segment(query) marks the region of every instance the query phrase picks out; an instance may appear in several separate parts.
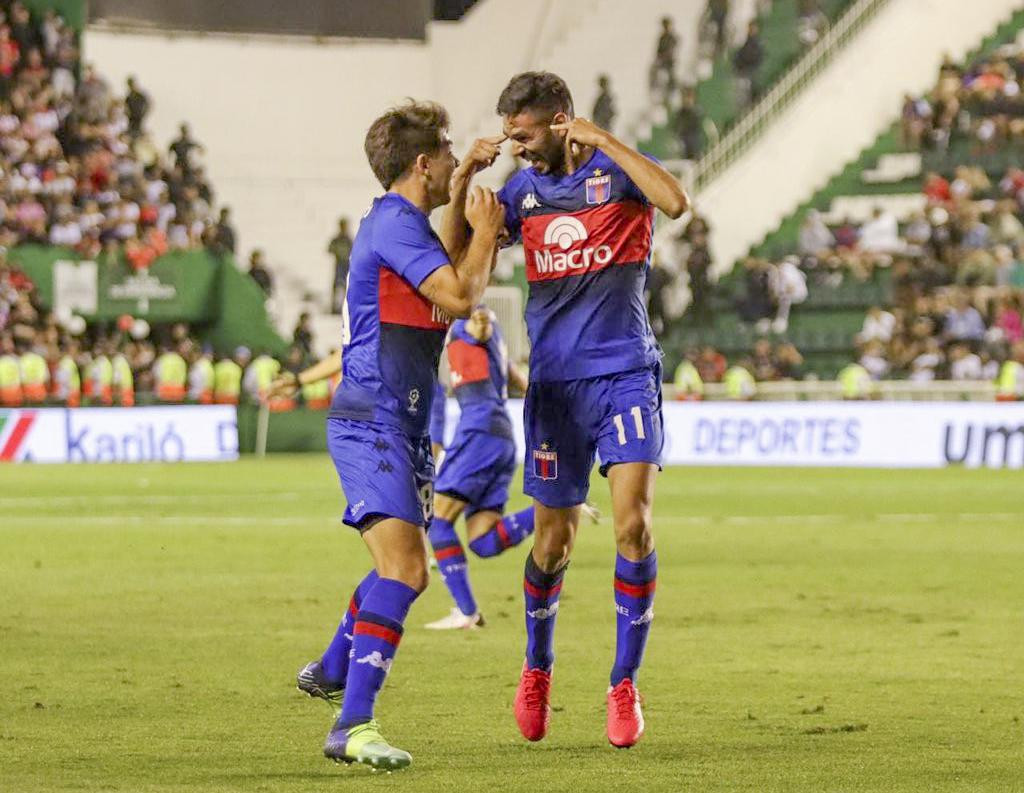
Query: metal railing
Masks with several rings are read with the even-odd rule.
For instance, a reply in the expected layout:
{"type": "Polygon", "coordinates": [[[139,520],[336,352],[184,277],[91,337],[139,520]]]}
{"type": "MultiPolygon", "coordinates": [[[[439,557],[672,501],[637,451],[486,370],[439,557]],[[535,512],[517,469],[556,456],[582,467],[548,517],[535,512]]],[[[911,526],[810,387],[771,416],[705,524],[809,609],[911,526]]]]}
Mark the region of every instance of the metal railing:
{"type": "MultiPolygon", "coordinates": [[[[881,381],[875,383],[871,399],[883,401],[959,401],[992,402],[996,396],[996,385],[986,381],[938,381],[924,382],[902,381],[881,381]]],[[[758,383],[755,399],[759,401],[834,401],[842,399],[842,390],[838,381],[782,381],[758,383]]],[[[728,400],[724,384],[719,383],[705,385],[704,399],[709,400],[728,400]]],[[[663,387],[666,399],[675,399],[675,388],[667,382],[663,387]]]]}
{"type": "Polygon", "coordinates": [[[720,174],[743,153],[820,72],[832,61],[835,56],[889,0],[858,0],[774,85],[697,163],[693,170],[691,186],[696,193],[720,174]]]}

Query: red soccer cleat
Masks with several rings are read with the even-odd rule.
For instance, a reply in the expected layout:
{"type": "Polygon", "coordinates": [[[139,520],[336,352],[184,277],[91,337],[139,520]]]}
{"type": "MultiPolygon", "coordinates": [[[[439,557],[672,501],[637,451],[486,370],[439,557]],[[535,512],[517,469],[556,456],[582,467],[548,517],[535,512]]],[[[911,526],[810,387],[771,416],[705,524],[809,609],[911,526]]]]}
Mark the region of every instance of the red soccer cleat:
{"type": "Polygon", "coordinates": [[[551,673],[540,669],[529,669],[524,667],[514,701],[514,708],[516,720],[522,734],[528,741],[539,741],[545,737],[549,726],[551,710],[549,702],[550,698],[551,673]]]}
{"type": "Polygon", "coordinates": [[[625,678],[617,685],[608,689],[607,698],[607,735],[610,743],[617,748],[630,748],[640,739],[644,731],[644,720],[641,708],[641,698],[631,679],[625,678]]]}

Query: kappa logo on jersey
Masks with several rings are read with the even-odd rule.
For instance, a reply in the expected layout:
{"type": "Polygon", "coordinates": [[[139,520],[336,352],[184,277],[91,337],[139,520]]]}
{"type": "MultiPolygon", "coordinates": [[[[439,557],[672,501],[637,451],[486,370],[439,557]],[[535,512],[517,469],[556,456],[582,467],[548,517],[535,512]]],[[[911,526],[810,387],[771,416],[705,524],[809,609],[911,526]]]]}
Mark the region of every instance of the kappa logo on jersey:
{"type": "Polygon", "coordinates": [[[535,194],[531,192],[524,197],[521,203],[521,209],[524,211],[535,209],[540,206],[535,194]]]}
{"type": "Polygon", "coordinates": [[[549,450],[547,443],[541,444],[541,449],[533,451],[534,469],[535,476],[543,480],[556,480],[558,474],[557,469],[558,457],[557,452],[549,450]]]}
{"type": "Polygon", "coordinates": [[[586,195],[586,203],[593,205],[606,203],[609,199],[611,195],[611,174],[606,174],[602,175],[601,169],[595,169],[593,177],[586,179],[585,185],[586,195]]]}
{"type": "Polygon", "coordinates": [[[357,664],[368,664],[374,667],[383,670],[386,674],[390,671],[393,659],[385,659],[380,652],[376,650],[361,658],[355,660],[357,664]]]}
{"type": "Polygon", "coordinates": [[[561,250],[553,252],[547,248],[533,252],[537,273],[542,274],[557,272],[563,272],[569,269],[588,270],[592,262],[602,266],[609,263],[613,254],[612,248],[607,245],[585,247],[573,249],[578,243],[585,242],[588,238],[588,231],[581,221],[572,216],[556,216],[545,228],[543,240],[545,246],[556,246],[561,250]]]}

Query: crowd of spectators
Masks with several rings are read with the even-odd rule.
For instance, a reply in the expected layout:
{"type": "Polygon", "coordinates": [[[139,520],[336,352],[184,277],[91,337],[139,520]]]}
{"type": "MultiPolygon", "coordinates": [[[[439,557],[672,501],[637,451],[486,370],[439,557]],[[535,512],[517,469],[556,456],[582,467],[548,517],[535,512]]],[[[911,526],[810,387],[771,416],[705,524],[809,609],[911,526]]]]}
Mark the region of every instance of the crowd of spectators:
{"type": "Polygon", "coordinates": [[[906,95],[901,114],[901,130],[904,144],[910,149],[945,150],[958,141],[969,141],[972,155],[990,154],[1008,145],[1024,142],[1024,48],[1015,43],[1002,48],[963,67],[947,57],[940,68],[938,79],[931,90],[920,96],[906,95]]]}
{"type": "MultiPolygon", "coordinates": [[[[181,322],[152,327],[146,321],[125,315],[114,321],[88,324],[79,317],[60,319],[40,306],[34,282],[0,253],[0,407],[46,404],[76,406],[81,404],[130,406],[139,402],[176,403],[256,403],[264,399],[272,378],[283,369],[297,373],[313,363],[313,335],[308,312],[301,315],[295,329],[291,346],[280,360],[263,351],[239,347],[227,355],[217,356],[192,328],[181,322]]],[[[296,399],[270,405],[275,409],[291,409],[303,400],[323,408],[324,389],[315,387],[296,399]]]]}
{"type": "MultiPolygon", "coordinates": [[[[152,100],[132,76],[120,96],[90,64],[81,64],[78,35],[55,10],[35,17],[20,0],[0,3],[0,344],[7,363],[34,355],[47,362],[48,399],[57,399],[58,376],[72,371],[68,359],[74,360],[85,392],[92,376],[110,370],[93,362],[119,358],[113,374],[132,383],[131,391],[158,396],[162,355],[180,355],[189,367],[208,376],[211,353],[181,324],[150,329],[146,321],[125,317],[115,323],[86,324],[80,317],[56,317],[42,309],[30,278],[6,261],[8,252],[16,246],[30,244],[66,247],[104,267],[124,266],[143,271],[165,252],[205,248],[217,255],[235,254],[237,241],[228,206],[215,210],[214,195],[201,158],[205,150],[185,123],[165,150],[155,143],[146,126],[152,100]]],[[[260,250],[251,252],[249,273],[269,297],[274,280],[260,250]]],[[[293,349],[283,363],[306,364],[310,356],[312,340],[307,317],[293,349]]],[[[251,366],[243,350],[234,357],[251,366]]],[[[11,378],[17,370],[7,367],[4,377],[11,378]]],[[[101,403],[116,396],[96,394],[101,403]]]]}
{"type": "Polygon", "coordinates": [[[704,384],[723,382],[731,366],[739,366],[747,370],[757,382],[802,381],[807,375],[803,356],[791,342],[761,338],[756,341],[749,352],[735,357],[731,362],[726,355],[711,345],[689,348],[684,352],[684,359],[692,363],[704,384]]]}

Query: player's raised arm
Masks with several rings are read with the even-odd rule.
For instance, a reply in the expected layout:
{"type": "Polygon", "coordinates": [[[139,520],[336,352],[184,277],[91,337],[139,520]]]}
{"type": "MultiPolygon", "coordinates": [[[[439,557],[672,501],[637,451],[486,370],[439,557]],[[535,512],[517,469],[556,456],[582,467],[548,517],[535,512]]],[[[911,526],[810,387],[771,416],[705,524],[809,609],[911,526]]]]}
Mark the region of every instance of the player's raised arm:
{"type": "Polygon", "coordinates": [[[472,178],[476,173],[492,165],[500,153],[500,145],[507,138],[503,135],[477,139],[455,170],[451,180],[450,202],[446,205],[442,220],[439,236],[452,261],[462,258],[469,237],[465,211],[472,178]]]}
{"type": "Polygon", "coordinates": [[[676,178],[663,167],[622,142],[587,119],[577,117],[561,123],[552,124],[551,129],[565,134],[566,145],[590,146],[600,149],[622,169],[636,185],[650,203],[673,219],[680,217],[689,207],[688,196],[676,178]]]}
{"type": "Polygon", "coordinates": [[[476,186],[471,191],[466,202],[466,219],[474,231],[462,257],[452,261],[452,267],[441,267],[429,275],[419,286],[419,291],[434,304],[453,316],[465,318],[469,316],[473,308],[481,299],[488,282],[494,260],[498,236],[504,226],[505,219],[504,210],[493,191],[476,186]]]}

